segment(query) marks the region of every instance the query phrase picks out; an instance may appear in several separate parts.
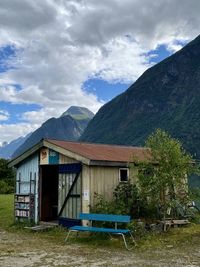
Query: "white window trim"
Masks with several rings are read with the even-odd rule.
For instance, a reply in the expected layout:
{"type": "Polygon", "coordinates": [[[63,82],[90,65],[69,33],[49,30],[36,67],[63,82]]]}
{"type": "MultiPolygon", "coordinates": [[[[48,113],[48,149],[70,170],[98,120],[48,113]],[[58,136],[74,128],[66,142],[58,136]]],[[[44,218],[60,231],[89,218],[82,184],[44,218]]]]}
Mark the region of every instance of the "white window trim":
{"type": "Polygon", "coordinates": [[[119,182],[128,182],[129,180],[129,168],[119,168],[118,178],[119,182]],[[120,171],[122,170],[127,170],[127,181],[121,181],[120,171]]]}

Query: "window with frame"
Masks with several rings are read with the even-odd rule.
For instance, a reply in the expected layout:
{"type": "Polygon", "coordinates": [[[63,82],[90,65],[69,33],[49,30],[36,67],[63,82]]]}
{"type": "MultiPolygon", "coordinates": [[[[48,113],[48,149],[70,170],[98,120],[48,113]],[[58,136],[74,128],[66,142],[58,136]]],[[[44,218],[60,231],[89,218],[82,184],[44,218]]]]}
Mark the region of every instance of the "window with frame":
{"type": "Polygon", "coordinates": [[[129,177],[129,169],[127,168],[122,168],[120,169],[119,170],[119,182],[127,182],[129,177]]]}

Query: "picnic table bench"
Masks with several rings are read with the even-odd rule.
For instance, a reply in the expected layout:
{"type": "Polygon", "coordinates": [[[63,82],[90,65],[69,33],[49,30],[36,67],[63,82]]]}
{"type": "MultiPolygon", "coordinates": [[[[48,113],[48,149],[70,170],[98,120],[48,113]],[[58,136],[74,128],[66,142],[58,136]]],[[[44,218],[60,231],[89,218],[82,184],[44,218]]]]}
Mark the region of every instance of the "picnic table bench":
{"type": "Polygon", "coordinates": [[[173,227],[177,227],[187,225],[191,223],[187,220],[189,219],[178,219],[180,220],[176,219],[178,220],[174,219],[168,219],[164,221],[161,221],[162,225],[163,223],[164,228],[164,232],[166,232],[169,228],[173,226],[173,227]]]}
{"type": "Polygon", "coordinates": [[[79,225],[70,227],[67,235],[65,241],[67,241],[68,240],[71,233],[72,232],[82,232],[94,232],[107,233],[111,236],[112,234],[122,236],[124,243],[125,247],[129,250],[126,240],[125,235],[129,234],[131,238],[134,243],[135,243],[135,241],[132,234],[130,230],[126,229],[118,229],[117,227],[117,223],[130,223],[130,216],[122,215],[99,214],[85,213],[80,213],[79,218],[81,220],[86,220],[91,221],[91,226],[81,226],[79,225]],[[92,225],[92,221],[111,222],[115,224],[114,228],[94,227],[92,225]]]}

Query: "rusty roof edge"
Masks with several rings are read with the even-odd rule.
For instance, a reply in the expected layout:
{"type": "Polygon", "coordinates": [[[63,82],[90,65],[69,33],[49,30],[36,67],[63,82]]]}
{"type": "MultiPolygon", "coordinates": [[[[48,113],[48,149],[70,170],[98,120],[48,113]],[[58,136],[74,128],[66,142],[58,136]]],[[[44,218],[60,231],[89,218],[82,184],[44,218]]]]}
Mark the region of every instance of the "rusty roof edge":
{"type": "MultiPolygon", "coordinates": [[[[63,147],[58,145],[58,144],[53,143],[54,140],[53,139],[51,143],[51,139],[42,139],[42,140],[32,147],[17,157],[11,160],[10,161],[8,165],[10,167],[16,166],[19,163],[34,153],[39,149],[45,146],[46,147],[54,150],[64,155],[72,158],[78,161],[80,161],[87,165],[104,165],[102,164],[109,166],[124,166],[128,164],[128,163],[133,161],[130,158],[130,160],[126,162],[120,161],[98,160],[91,159],[84,156],[79,153],[73,151],[69,149],[63,148],[63,147]]],[[[148,148],[142,148],[140,149],[148,150],[148,148]]],[[[117,146],[115,147],[119,147],[121,146],[117,146]]]]}
{"type": "Polygon", "coordinates": [[[82,142],[74,140],[61,140],[48,138],[44,138],[44,140],[49,142],[53,141],[51,142],[57,141],[71,143],[73,144],[74,143],[82,145],[82,144],[89,145],[101,146],[105,147],[106,146],[119,148],[119,147],[127,149],[128,148],[134,148],[140,150],[145,150],[150,148],[146,147],[139,146],[125,145],[112,144],[98,143],[86,142],[82,141],[82,142]]]}

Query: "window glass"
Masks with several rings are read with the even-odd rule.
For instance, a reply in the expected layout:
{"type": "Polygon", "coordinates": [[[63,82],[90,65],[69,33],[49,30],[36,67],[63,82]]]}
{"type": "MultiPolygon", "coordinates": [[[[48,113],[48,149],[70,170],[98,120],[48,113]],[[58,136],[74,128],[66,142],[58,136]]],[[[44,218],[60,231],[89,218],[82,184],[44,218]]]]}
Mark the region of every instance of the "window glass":
{"type": "Polygon", "coordinates": [[[128,180],[128,169],[120,169],[119,172],[119,181],[122,182],[127,182],[128,180]]]}

